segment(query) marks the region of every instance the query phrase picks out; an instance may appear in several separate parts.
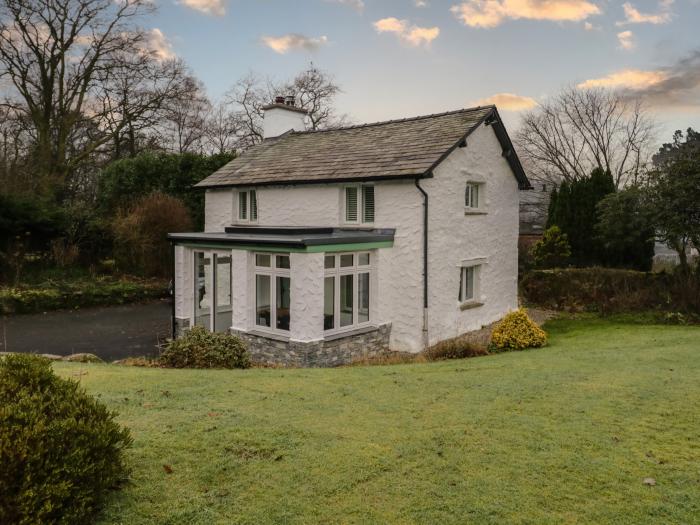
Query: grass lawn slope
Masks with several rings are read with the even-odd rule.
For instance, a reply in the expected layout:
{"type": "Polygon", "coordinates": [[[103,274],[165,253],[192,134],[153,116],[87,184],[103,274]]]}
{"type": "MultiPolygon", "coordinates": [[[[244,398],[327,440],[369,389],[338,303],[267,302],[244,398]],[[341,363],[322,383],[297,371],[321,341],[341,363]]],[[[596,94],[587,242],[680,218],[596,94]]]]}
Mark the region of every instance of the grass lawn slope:
{"type": "Polygon", "coordinates": [[[430,364],[314,370],[188,371],[55,363],[62,376],[80,378],[86,389],[120,412],[119,421],[131,428],[135,442],[129,456],[134,469],[132,483],[113,497],[101,517],[103,523],[143,524],[284,523],[697,523],[700,518],[700,330],[696,327],[648,326],[591,320],[549,322],[550,345],[544,349],[430,364]],[[644,478],[654,478],[655,486],[644,484],[644,478]]]}

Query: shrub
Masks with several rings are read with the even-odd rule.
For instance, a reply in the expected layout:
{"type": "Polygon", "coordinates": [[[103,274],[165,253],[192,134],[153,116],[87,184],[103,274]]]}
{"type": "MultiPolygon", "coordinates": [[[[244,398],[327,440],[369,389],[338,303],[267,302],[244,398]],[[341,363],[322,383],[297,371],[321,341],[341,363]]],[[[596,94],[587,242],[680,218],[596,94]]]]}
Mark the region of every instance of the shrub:
{"type": "Polygon", "coordinates": [[[542,239],[533,245],[531,252],[531,256],[534,264],[540,268],[551,268],[565,266],[568,262],[571,255],[571,250],[568,241],[567,235],[562,233],[558,226],[552,226],[545,231],[542,239]]]}
{"type": "Polygon", "coordinates": [[[424,352],[427,360],[432,361],[452,359],[459,359],[487,355],[489,350],[474,343],[461,338],[454,338],[437,343],[424,352]]]}
{"type": "Polygon", "coordinates": [[[167,233],[192,230],[192,223],[187,207],[178,199],[162,193],[155,192],[139,200],[132,210],[116,220],[114,226],[116,242],[115,250],[118,264],[124,269],[137,272],[144,275],[166,277],[172,273],[172,257],[170,245],[167,239],[167,233]]]}
{"type": "Polygon", "coordinates": [[[495,351],[521,350],[529,348],[541,347],[545,345],[547,340],[546,333],[535,323],[530,319],[525,310],[521,308],[506,315],[494,328],[491,338],[491,349],[495,351]]]}
{"type": "Polygon", "coordinates": [[[197,326],[189,330],[184,336],[169,343],[161,358],[162,364],[167,367],[178,368],[249,368],[251,364],[250,358],[246,345],[240,338],[227,334],[211,332],[202,327],[197,326]]]}
{"type": "Polygon", "coordinates": [[[114,420],[116,414],[82,390],[76,382],[62,379],[53,374],[49,360],[27,355],[9,355],[0,361],[0,476],[0,523],[62,523],[71,524],[88,522],[108,490],[126,478],[128,473],[124,460],[124,451],[132,441],[128,430],[119,426],[114,420]]]}

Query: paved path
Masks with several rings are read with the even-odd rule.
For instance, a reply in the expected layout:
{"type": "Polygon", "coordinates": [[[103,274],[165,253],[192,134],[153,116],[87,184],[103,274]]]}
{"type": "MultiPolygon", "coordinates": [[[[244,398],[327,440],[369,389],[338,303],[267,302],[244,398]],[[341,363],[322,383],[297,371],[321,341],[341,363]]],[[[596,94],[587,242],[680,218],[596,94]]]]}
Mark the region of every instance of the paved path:
{"type": "Polygon", "coordinates": [[[106,361],[112,361],[126,357],[157,355],[156,344],[170,335],[171,325],[171,305],[168,299],[158,302],[140,305],[127,305],[26,315],[8,316],[0,319],[0,351],[65,355],[87,352],[95,354],[106,361]]]}

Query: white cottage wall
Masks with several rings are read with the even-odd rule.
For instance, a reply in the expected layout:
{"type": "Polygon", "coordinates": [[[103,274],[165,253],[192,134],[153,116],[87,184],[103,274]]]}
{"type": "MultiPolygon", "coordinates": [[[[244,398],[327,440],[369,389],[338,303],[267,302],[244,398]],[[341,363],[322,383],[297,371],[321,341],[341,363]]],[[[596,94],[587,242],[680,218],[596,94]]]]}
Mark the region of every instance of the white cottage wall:
{"type": "Polygon", "coordinates": [[[204,231],[209,233],[212,232],[220,232],[224,231],[225,227],[232,225],[233,211],[233,193],[231,189],[225,188],[226,189],[207,190],[205,194],[205,222],[204,231]]]}
{"type": "Polygon", "coordinates": [[[510,310],[517,308],[517,256],[519,191],[516,179],[502,153],[501,145],[490,127],[482,125],[469,136],[466,147],[456,149],[434,170],[434,178],[422,182],[430,197],[429,232],[429,332],[431,344],[473,330],[497,320],[510,310]],[[459,298],[460,267],[463,260],[484,258],[486,262],[481,268],[479,289],[481,306],[464,310],[460,309],[459,298]],[[480,198],[485,199],[484,214],[465,214],[465,187],[467,182],[482,183],[480,198]]]}

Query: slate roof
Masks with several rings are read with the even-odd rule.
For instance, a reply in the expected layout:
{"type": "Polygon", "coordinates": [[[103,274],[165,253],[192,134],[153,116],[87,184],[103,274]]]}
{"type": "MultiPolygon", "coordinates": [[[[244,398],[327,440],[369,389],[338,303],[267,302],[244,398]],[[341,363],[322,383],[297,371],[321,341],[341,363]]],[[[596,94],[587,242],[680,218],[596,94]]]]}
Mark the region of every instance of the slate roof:
{"type": "Polygon", "coordinates": [[[273,139],[269,139],[247,151],[198,184],[198,188],[325,182],[347,182],[425,177],[480,124],[486,121],[491,123],[522,190],[530,186],[495,107],[485,106],[432,115],[354,126],[332,130],[299,132],[291,131],[273,139]]]}

